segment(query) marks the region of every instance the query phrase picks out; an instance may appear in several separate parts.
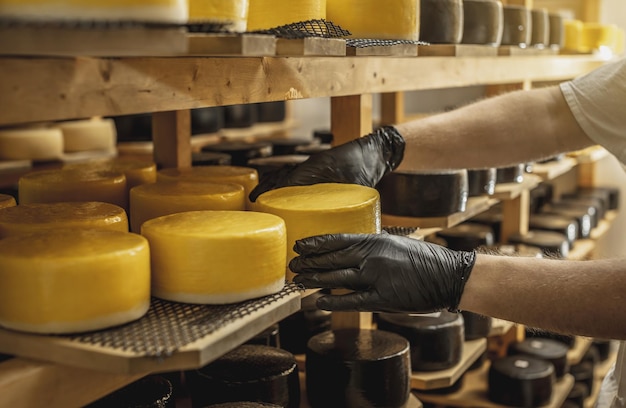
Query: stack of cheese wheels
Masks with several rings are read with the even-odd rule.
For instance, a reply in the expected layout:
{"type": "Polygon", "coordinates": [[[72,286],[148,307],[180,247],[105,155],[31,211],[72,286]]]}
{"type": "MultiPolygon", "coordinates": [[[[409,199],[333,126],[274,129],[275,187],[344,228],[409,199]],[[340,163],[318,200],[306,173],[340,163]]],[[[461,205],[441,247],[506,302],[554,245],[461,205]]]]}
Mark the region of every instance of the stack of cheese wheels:
{"type": "Polygon", "coordinates": [[[244,211],[246,206],[246,200],[243,187],[239,184],[229,183],[197,183],[180,181],[182,182],[160,182],[141,185],[130,190],[130,209],[131,231],[139,233],[142,225],[145,221],[167,215],[188,211],[213,210],[223,210],[244,211]]]}
{"type": "Polygon", "coordinates": [[[189,4],[189,23],[194,24],[202,24],[206,23],[223,25],[225,30],[236,32],[245,32],[247,28],[249,0],[188,0],[189,4]]]}
{"type": "Polygon", "coordinates": [[[188,9],[187,0],[53,0],[0,0],[0,17],[25,21],[130,21],[164,23],[185,24],[188,19],[188,9]]]}
{"type": "Polygon", "coordinates": [[[302,21],[326,19],[326,0],[303,0],[299,1],[285,0],[250,0],[249,8],[248,27],[249,31],[270,29],[276,27],[302,21]]]}
{"type": "Polygon", "coordinates": [[[92,229],[103,229],[124,232],[128,232],[128,220],[125,210],[117,205],[101,202],[64,202],[60,203],[44,203],[22,204],[0,210],[0,238],[63,228],[92,229]]]}
{"type": "Polygon", "coordinates": [[[349,31],[354,38],[409,40],[419,40],[420,5],[419,0],[392,0],[384,2],[377,0],[327,0],[327,19],[349,31]]]}
{"type": "MultiPolygon", "coordinates": [[[[269,191],[259,196],[253,207],[255,211],[274,214],[285,220],[287,227],[287,236],[288,242],[287,255],[288,261],[297,255],[292,249],[296,240],[312,236],[333,233],[379,233],[381,229],[380,197],[377,191],[371,188],[352,184],[323,183],[309,186],[292,186],[269,191]]],[[[293,275],[288,270],[288,280],[292,279],[293,275]]]]}
{"type": "Polygon", "coordinates": [[[282,289],[285,283],[286,253],[286,233],[284,221],[276,216],[247,211],[190,211],[161,217],[147,221],[141,226],[141,233],[150,242],[152,265],[152,292],[154,296],[168,300],[186,303],[205,304],[224,304],[242,301],[278,292],[282,289]]]}
{"type": "Polygon", "coordinates": [[[204,183],[208,182],[217,183],[233,183],[243,185],[246,197],[247,197],[257,184],[259,179],[257,171],[252,168],[240,166],[196,166],[189,168],[168,168],[157,171],[157,181],[163,182],[170,181],[178,181],[199,182],[204,183]]]}
{"type": "Polygon", "coordinates": [[[83,201],[97,201],[115,204],[123,208],[127,206],[126,178],[123,173],[108,171],[83,171],[75,169],[57,169],[32,172],[21,177],[18,183],[18,200],[20,204],[60,202],[83,201]]]}
{"type": "Polygon", "coordinates": [[[115,122],[111,119],[93,118],[86,120],[81,120],[62,122],[57,123],[56,126],[61,130],[63,137],[63,146],[65,152],[78,152],[98,150],[103,150],[110,151],[115,149],[117,140],[115,122]]]}
{"type": "Polygon", "coordinates": [[[125,323],[140,318],[148,311],[150,300],[150,252],[147,240],[139,235],[126,232],[99,230],[60,230],[15,236],[0,240],[0,325],[12,329],[40,333],[73,333],[101,329],[125,323]]]}
{"type": "Polygon", "coordinates": [[[0,209],[11,207],[15,206],[16,204],[15,198],[12,196],[4,194],[0,194],[0,209]]]}
{"type": "Polygon", "coordinates": [[[26,160],[43,161],[56,160],[60,159],[63,155],[64,148],[63,143],[63,134],[59,128],[44,126],[32,126],[34,127],[12,128],[0,130],[0,160],[26,160]]]}

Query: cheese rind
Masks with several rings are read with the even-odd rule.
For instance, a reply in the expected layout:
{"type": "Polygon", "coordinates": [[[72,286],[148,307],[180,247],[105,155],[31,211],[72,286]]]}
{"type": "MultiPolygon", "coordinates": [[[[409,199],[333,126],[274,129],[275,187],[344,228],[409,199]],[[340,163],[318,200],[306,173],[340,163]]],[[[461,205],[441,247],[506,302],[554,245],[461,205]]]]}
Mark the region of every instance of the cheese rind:
{"type": "Polygon", "coordinates": [[[225,24],[228,31],[245,32],[247,28],[247,24],[249,5],[249,0],[189,0],[189,23],[218,23],[225,24]]]}
{"type": "Polygon", "coordinates": [[[0,209],[11,207],[15,206],[16,204],[15,198],[9,195],[1,194],[0,195],[0,209]]]}
{"type": "Polygon", "coordinates": [[[107,150],[114,149],[117,140],[115,124],[112,119],[93,118],[88,120],[81,120],[62,122],[55,124],[61,131],[63,136],[64,152],[78,152],[94,150],[107,150]]]}
{"type": "Polygon", "coordinates": [[[101,229],[124,232],[128,232],[128,221],[126,213],[123,208],[113,204],[98,202],[65,202],[61,203],[39,203],[25,204],[0,210],[0,238],[33,233],[62,228],[97,229],[101,229]]]}
{"type": "Polygon", "coordinates": [[[142,225],[141,232],[149,241],[152,255],[152,292],[156,297],[185,303],[214,304],[233,303],[278,292],[284,286],[286,262],[286,233],[284,221],[277,216],[246,211],[191,211],[161,217],[147,221],[142,225]]]}
{"type": "Polygon", "coordinates": [[[299,1],[283,0],[250,0],[248,22],[248,30],[263,30],[297,22],[318,19],[326,19],[326,0],[303,0],[299,1]]]}
{"type": "Polygon", "coordinates": [[[213,210],[226,210],[241,211],[245,210],[245,199],[244,190],[241,185],[232,183],[204,183],[182,182],[159,182],[142,185],[131,189],[130,196],[130,209],[131,231],[139,233],[142,225],[145,221],[167,215],[188,211],[213,210]]]}
{"type": "Polygon", "coordinates": [[[126,187],[126,179],[123,173],[107,171],[82,171],[74,169],[57,169],[32,172],[21,177],[18,183],[18,200],[20,204],[60,202],[83,201],[97,201],[111,203],[126,209],[127,202],[126,187]]]}
{"type": "Polygon", "coordinates": [[[63,135],[59,128],[43,127],[26,127],[0,130],[0,160],[59,160],[63,155],[63,135]]]}
{"type": "Polygon", "coordinates": [[[41,333],[72,333],[100,329],[128,322],[138,318],[147,312],[150,300],[150,251],[147,240],[140,235],[116,231],[59,229],[40,233],[21,235],[0,240],[0,278],[3,283],[0,287],[0,325],[13,329],[41,333]]]}

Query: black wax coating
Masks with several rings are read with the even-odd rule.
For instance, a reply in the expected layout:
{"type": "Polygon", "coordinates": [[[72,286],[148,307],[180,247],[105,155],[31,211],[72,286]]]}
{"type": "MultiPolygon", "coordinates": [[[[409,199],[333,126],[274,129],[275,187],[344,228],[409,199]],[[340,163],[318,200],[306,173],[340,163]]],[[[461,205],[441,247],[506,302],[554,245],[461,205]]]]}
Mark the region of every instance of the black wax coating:
{"type": "Polygon", "coordinates": [[[572,218],[555,214],[532,214],[529,218],[529,228],[535,230],[541,230],[557,232],[566,236],[570,249],[573,247],[574,243],[578,236],[578,223],[572,218]]]}
{"type": "Polygon", "coordinates": [[[588,189],[579,189],[572,193],[565,193],[561,195],[561,199],[592,198],[597,199],[606,212],[607,211],[610,210],[610,198],[608,190],[600,189],[586,188],[588,189]]]}
{"type": "Polygon", "coordinates": [[[417,217],[434,217],[445,216],[464,211],[466,207],[468,187],[466,170],[436,173],[409,173],[391,172],[384,176],[376,187],[380,194],[382,212],[391,215],[417,217]]]}
{"type": "Polygon", "coordinates": [[[578,189],[578,194],[582,196],[588,195],[595,196],[598,194],[605,194],[608,196],[607,205],[607,209],[612,210],[618,209],[619,205],[620,193],[620,189],[615,187],[599,186],[595,186],[593,187],[582,187],[578,189]]]}
{"type": "Polygon", "coordinates": [[[464,333],[463,318],[461,314],[443,312],[433,315],[417,315],[382,313],[378,314],[378,327],[383,330],[399,334],[408,340],[411,346],[411,364],[413,371],[438,371],[453,367],[460,362],[462,355],[462,348],[464,340],[464,333]]]}
{"type": "Polygon", "coordinates": [[[485,225],[490,227],[494,234],[494,238],[495,242],[500,242],[500,236],[502,221],[503,218],[501,209],[492,207],[492,208],[473,217],[468,222],[475,223],[485,225]]]}
{"type": "Polygon", "coordinates": [[[288,138],[284,139],[267,140],[272,144],[273,155],[276,156],[292,155],[297,154],[297,148],[300,147],[315,145],[311,139],[301,138],[288,138]]]}
{"type": "Polygon", "coordinates": [[[527,355],[547,361],[553,364],[555,368],[555,374],[558,379],[563,377],[569,371],[569,365],[567,359],[567,354],[570,348],[563,343],[555,340],[538,338],[529,338],[519,342],[511,344],[508,351],[509,355],[527,355]]]}
{"type": "Polygon", "coordinates": [[[288,408],[297,408],[300,404],[300,390],[298,374],[298,368],[294,355],[285,350],[263,345],[244,344],[235,349],[200,369],[186,372],[186,378],[193,406],[200,407],[212,404],[237,401],[259,401],[274,404],[288,408]]]}
{"type": "Polygon", "coordinates": [[[224,127],[225,120],[224,107],[208,107],[204,108],[192,109],[190,114],[191,118],[191,135],[202,134],[215,133],[224,127]]]}
{"type": "Polygon", "coordinates": [[[464,332],[465,340],[473,340],[487,337],[491,329],[493,320],[491,317],[482,315],[476,313],[465,311],[461,312],[464,322],[464,332]]]}
{"type": "Polygon", "coordinates": [[[611,351],[611,340],[595,339],[592,341],[592,345],[598,350],[599,356],[599,361],[604,361],[608,359],[611,351]]]}
{"type": "Polygon", "coordinates": [[[250,127],[258,121],[258,109],[256,104],[240,104],[236,105],[229,105],[224,107],[224,128],[245,128],[250,127]]]}
{"type": "Polygon", "coordinates": [[[553,187],[550,183],[542,182],[537,186],[530,190],[529,194],[530,198],[530,213],[533,214],[539,212],[543,206],[553,201],[554,196],[554,192],[553,187]]]}
{"type": "Polygon", "coordinates": [[[530,230],[525,234],[514,234],[510,236],[508,241],[509,243],[529,245],[541,248],[545,256],[556,258],[566,258],[569,253],[569,244],[566,236],[562,234],[550,231],[530,230]]]}
{"type": "Polygon", "coordinates": [[[519,6],[505,5],[503,8],[503,31],[501,45],[525,46],[528,45],[531,39],[531,18],[530,9],[524,6],[519,6]]]}
{"type": "Polygon", "coordinates": [[[575,382],[584,384],[588,387],[590,394],[594,392],[594,372],[595,364],[589,361],[585,361],[575,365],[572,365],[570,369],[570,373],[574,378],[575,382]]]}
{"type": "Polygon", "coordinates": [[[497,172],[495,168],[488,168],[490,169],[468,170],[468,196],[471,197],[486,195],[492,195],[495,193],[495,189],[497,176],[497,172]]]}
{"type": "Polygon", "coordinates": [[[555,214],[573,218],[578,223],[578,238],[581,239],[589,238],[592,228],[592,218],[586,209],[576,208],[568,205],[564,206],[553,203],[549,203],[542,207],[539,213],[548,214],[555,214]]]}
{"type": "Polygon", "coordinates": [[[488,398],[493,402],[509,406],[535,408],[547,404],[552,397],[554,384],[556,380],[553,365],[547,361],[525,356],[509,356],[493,360],[490,367],[488,377],[488,398]]]}
{"type": "Polygon", "coordinates": [[[547,10],[543,9],[531,9],[531,25],[532,29],[531,36],[531,45],[540,46],[545,46],[549,45],[549,18],[547,10]]]}
{"type": "Polygon", "coordinates": [[[551,203],[543,207],[541,212],[545,212],[558,213],[571,210],[576,210],[584,214],[587,214],[589,218],[590,228],[596,228],[598,224],[599,220],[597,209],[593,206],[588,205],[569,201],[560,200],[551,203]]]}
{"type": "Polygon", "coordinates": [[[586,384],[580,383],[575,383],[567,397],[567,401],[573,403],[575,407],[583,408],[585,399],[589,397],[590,393],[588,388],[586,384]]]}
{"type": "Polygon", "coordinates": [[[530,328],[527,327],[525,330],[525,338],[544,338],[556,340],[560,342],[565,344],[570,349],[574,347],[576,341],[576,337],[572,335],[558,333],[540,329],[530,328]]]}
{"type": "Polygon", "coordinates": [[[306,353],[307,343],[310,338],[317,334],[330,330],[331,326],[331,312],[325,311],[317,308],[315,302],[322,294],[318,292],[302,299],[301,309],[297,312],[280,321],[279,325],[280,331],[280,340],[281,348],[289,351],[294,354],[302,354],[306,353]]]}
{"type": "Polygon", "coordinates": [[[479,44],[495,46],[499,46],[501,41],[503,26],[502,4],[498,1],[486,0],[464,0],[463,3],[464,14],[462,43],[467,44],[479,44]]]}
{"type": "Polygon", "coordinates": [[[252,159],[248,161],[246,167],[250,167],[256,169],[260,177],[269,172],[275,171],[285,167],[294,167],[308,158],[306,155],[283,155],[279,156],[274,156],[252,159]]]}
{"type": "Polygon", "coordinates": [[[525,166],[524,162],[515,166],[497,168],[496,182],[497,184],[514,183],[521,183],[524,178],[525,166]]]}
{"type": "Polygon", "coordinates": [[[489,246],[495,244],[495,235],[492,228],[486,225],[475,223],[467,222],[439,231],[436,235],[445,240],[448,248],[461,251],[470,251],[482,246],[489,246]]]}
{"type": "Polygon", "coordinates": [[[562,15],[555,13],[549,13],[549,45],[553,46],[562,47],[564,46],[565,38],[564,18],[562,15]]]}
{"type": "Polygon", "coordinates": [[[420,0],[420,40],[434,44],[457,44],[461,42],[463,31],[463,4],[462,0],[420,0]]]}
{"type": "Polygon", "coordinates": [[[587,206],[595,208],[596,212],[596,216],[599,220],[604,218],[606,212],[606,208],[604,203],[601,198],[595,197],[585,197],[581,196],[579,197],[562,197],[560,202],[578,204],[583,206],[587,206]]]}
{"type": "Polygon", "coordinates": [[[285,120],[286,114],[286,101],[275,101],[273,102],[265,102],[256,104],[257,108],[257,120],[262,123],[269,122],[280,122],[285,120]]]}
{"type": "Polygon", "coordinates": [[[225,153],[231,156],[231,164],[235,166],[247,166],[248,161],[252,159],[271,156],[272,152],[272,145],[267,142],[256,142],[252,143],[238,142],[223,142],[204,146],[202,149],[203,152],[212,152],[225,153]]]}
{"type": "Polygon", "coordinates": [[[175,406],[172,384],[165,378],[159,375],[150,375],[134,382],[86,406],[86,408],[166,408],[175,406]]]}
{"type": "Polygon", "coordinates": [[[368,330],[342,329],[318,334],[309,340],[306,355],[306,384],[309,403],[313,408],[344,407],[375,408],[383,407],[394,408],[403,407],[408,401],[411,389],[410,385],[411,367],[409,347],[408,341],[399,335],[381,330],[368,330]]]}
{"type": "Polygon", "coordinates": [[[211,152],[192,152],[192,165],[195,166],[218,165],[232,165],[232,159],[230,155],[225,153],[211,152]]]}
{"type": "Polygon", "coordinates": [[[330,144],[334,141],[334,136],[330,129],[315,129],[313,132],[313,138],[317,140],[322,144],[330,144]]]}

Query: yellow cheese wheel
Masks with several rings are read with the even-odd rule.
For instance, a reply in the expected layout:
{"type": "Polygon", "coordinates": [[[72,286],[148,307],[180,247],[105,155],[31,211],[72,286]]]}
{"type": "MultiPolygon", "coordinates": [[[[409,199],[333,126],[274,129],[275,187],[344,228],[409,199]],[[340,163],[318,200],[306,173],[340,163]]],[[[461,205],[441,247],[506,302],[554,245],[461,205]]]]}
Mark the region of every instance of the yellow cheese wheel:
{"type": "Polygon", "coordinates": [[[577,52],[584,52],[583,45],[583,22],[579,20],[564,20],[564,49],[577,52]]]}
{"type": "Polygon", "coordinates": [[[189,23],[214,23],[225,24],[225,29],[229,31],[241,32],[245,32],[247,28],[249,0],[188,0],[189,4],[189,23]]]}
{"type": "Polygon", "coordinates": [[[0,130],[0,160],[59,160],[63,155],[63,136],[61,130],[57,128],[40,126],[42,127],[36,127],[14,128],[0,130]]]}
{"type": "Polygon", "coordinates": [[[20,235],[0,240],[0,325],[12,329],[40,333],[73,333],[101,329],[125,323],[140,318],[148,311],[150,299],[150,252],[147,240],[138,234],[101,230],[74,230],[62,229],[34,234],[20,235]]]}
{"type": "Polygon", "coordinates": [[[143,224],[141,232],[150,242],[152,265],[152,294],[157,297],[178,302],[205,304],[221,304],[237,302],[278,292],[283,288],[285,282],[286,254],[286,234],[284,221],[277,216],[246,211],[192,211],[152,219],[143,224]]]}
{"type": "Polygon", "coordinates": [[[385,1],[375,0],[327,0],[327,19],[349,31],[354,38],[384,39],[413,40],[419,40],[420,0],[389,0],[385,1]]]}
{"type": "Polygon", "coordinates": [[[113,204],[100,202],[63,202],[61,203],[44,203],[22,204],[0,210],[0,238],[5,238],[16,235],[27,234],[62,228],[101,229],[124,232],[128,232],[128,222],[127,215],[123,208],[113,204]]]}
{"type": "Polygon", "coordinates": [[[326,0],[303,0],[299,1],[287,0],[250,0],[248,20],[248,31],[268,29],[293,23],[316,19],[326,19],[326,0]]]}
{"type": "Polygon", "coordinates": [[[243,185],[246,196],[246,198],[258,183],[258,172],[253,168],[238,166],[194,166],[190,168],[182,169],[172,168],[162,169],[157,172],[157,181],[178,181],[203,182],[226,183],[233,183],[243,185]]]}
{"type": "Polygon", "coordinates": [[[586,50],[600,50],[606,52],[613,52],[617,41],[617,32],[618,30],[616,26],[610,24],[606,24],[585,22],[583,23],[582,38],[582,47],[586,50]]]}
{"type": "Polygon", "coordinates": [[[123,208],[127,206],[126,178],[122,173],[107,171],[82,171],[74,169],[57,169],[32,172],[21,177],[18,182],[18,200],[20,204],[80,201],[97,201],[115,204],[123,208]]]}
{"type": "MultiPolygon", "coordinates": [[[[308,186],[297,186],[281,188],[269,191],[259,196],[253,207],[255,211],[274,214],[284,219],[287,227],[287,260],[289,261],[297,255],[292,249],[296,240],[312,236],[331,233],[379,233],[381,229],[381,214],[379,193],[375,189],[358,185],[348,184],[325,183],[308,186]]],[[[288,279],[293,276],[288,271],[288,279]]]]}
{"type": "Polygon", "coordinates": [[[134,21],[168,23],[186,23],[188,18],[188,7],[187,0],[53,0],[0,0],[0,17],[28,21],[134,21]]]}
{"type": "Polygon", "coordinates": [[[12,196],[4,194],[0,194],[0,209],[11,207],[15,206],[16,204],[15,198],[12,196]]]}
{"type": "Polygon", "coordinates": [[[115,149],[117,138],[115,123],[112,119],[93,118],[88,120],[81,120],[62,122],[57,123],[56,126],[61,130],[63,137],[64,152],[79,152],[95,150],[111,150],[115,149]]]}
{"type": "Polygon", "coordinates": [[[184,182],[160,182],[141,185],[130,190],[130,209],[131,231],[139,233],[144,222],[148,220],[166,215],[188,211],[211,210],[233,210],[244,211],[246,206],[244,190],[241,185],[232,183],[196,183],[184,182]]]}

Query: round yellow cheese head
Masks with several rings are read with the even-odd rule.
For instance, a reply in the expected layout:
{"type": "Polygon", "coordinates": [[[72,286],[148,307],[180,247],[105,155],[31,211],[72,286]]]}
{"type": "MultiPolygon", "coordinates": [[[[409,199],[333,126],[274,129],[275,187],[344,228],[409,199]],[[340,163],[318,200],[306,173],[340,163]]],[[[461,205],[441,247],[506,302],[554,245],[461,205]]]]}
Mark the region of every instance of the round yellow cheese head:
{"type": "Polygon", "coordinates": [[[63,137],[64,152],[78,152],[98,150],[111,150],[115,149],[117,138],[117,134],[115,124],[112,119],[94,118],[86,120],[78,120],[59,122],[55,125],[62,131],[63,137]]]}
{"type": "Polygon", "coordinates": [[[153,183],[156,181],[156,175],[157,171],[155,163],[151,161],[137,160],[117,157],[117,158],[86,162],[66,164],[62,169],[75,169],[83,171],[91,171],[95,170],[102,171],[108,171],[122,173],[126,176],[127,189],[129,190],[134,187],[142,184],[153,183]]]}
{"type": "Polygon", "coordinates": [[[310,20],[318,20],[326,18],[326,0],[302,0],[298,1],[282,0],[250,0],[248,22],[248,31],[268,29],[288,24],[310,20]]]}
{"type": "Polygon", "coordinates": [[[54,128],[43,126],[31,126],[33,127],[13,128],[0,130],[0,160],[59,160],[63,155],[63,138],[62,133],[58,128],[54,128]]]}
{"type": "Polygon", "coordinates": [[[142,224],[147,220],[166,215],[188,211],[213,210],[228,210],[243,211],[246,207],[246,199],[243,186],[231,183],[204,183],[182,182],[159,182],[150,184],[145,184],[131,189],[130,198],[131,231],[140,233],[142,224]]]}
{"type": "Polygon", "coordinates": [[[124,232],[101,230],[74,230],[63,229],[32,234],[20,235],[0,240],[0,325],[12,329],[40,333],[72,333],[101,329],[125,323],[139,318],[147,312],[150,300],[150,252],[147,240],[140,235],[124,232]]]}
{"type": "Polygon", "coordinates": [[[157,297],[178,302],[204,304],[221,304],[238,302],[278,292],[282,289],[285,283],[286,253],[286,234],[284,221],[277,216],[246,211],[191,211],[157,218],[147,221],[142,225],[141,232],[149,241],[152,255],[152,294],[157,297]]]}
{"type": "Polygon", "coordinates": [[[223,29],[228,31],[241,32],[245,32],[247,28],[247,24],[249,4],[249,0],[189,0],[189,19],[190,23],[215,23],[224,25],[223,29]]]}
{"type": "Polygon", "coordinates": [[[13,196],[8,195],[4,194],[0,194],[0,209],[16,206],[16,202],[13,196]]]}
{"type": "Polygon", "coordinates": [[[126,209],[127,204],[126,181],[124,174],[118,172],[94,170],[92,171],[72,169],[57,169],[32,172],[21,177],[18,183],[18,200],[20,204],[79,201],[95,201],[111,203],[126,209]]]}
{"type": "Polygon", "coordinates": [[[41,203],[25,204],[0,210],[0,238],[6,238],[12,236],[62,228],[97,229],[103,229],[124,232],[128,232],[128,221],[126,213],[122,208],[114,204],[98,202],[64,202],[62,203],[41,203]]]}
{"type": "Polygon", "coordinates": [[[287,259],[290,260],[297,255],[292,249],[296,240],[311,236],[334,233],[379,233],[381,229],[381,214],[379,193],[375,189],[358,185],[350,184],[325,183],[308,186],[297,186],[281,188],[269,191],[259,196],[253,208],[256,211],[274,214],[285,220],[287,231],[287,259]]]}

